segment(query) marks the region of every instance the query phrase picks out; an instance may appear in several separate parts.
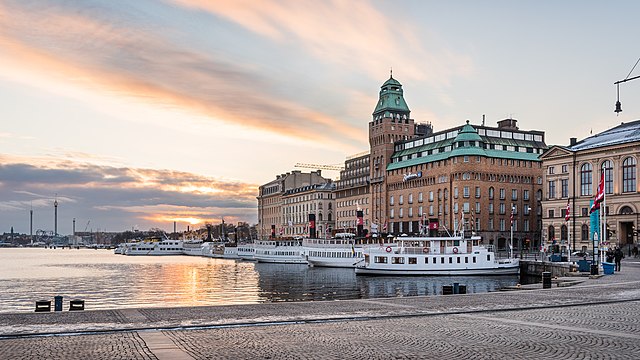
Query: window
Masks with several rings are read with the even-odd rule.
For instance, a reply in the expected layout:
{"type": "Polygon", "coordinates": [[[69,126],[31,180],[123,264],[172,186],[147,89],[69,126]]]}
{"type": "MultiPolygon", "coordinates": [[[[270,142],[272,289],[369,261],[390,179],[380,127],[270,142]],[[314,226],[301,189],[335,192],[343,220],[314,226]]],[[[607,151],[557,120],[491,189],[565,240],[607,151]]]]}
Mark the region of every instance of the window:
{"type": "Polygon", "coordinates": [[[465,198],[469,198],[470,196],[470,190],[468,186],[464,186],[463,189],[463,197],[465,198]]]}
{"type": "Polygon", "coordinates": [[[568,196],[568,179],[561,179],[561,197],[563,198],[567,198],[568,196]]]}
{"type": "Polygon", "coordinates": [[[567,173],[568,171],[568,165],[562,165],[562,173],[567,173]]]}
{"type": "Polygon", "coordinates": [[[523,190],[523,200],[528,201],[529,199],[529,190],[523,190]]]}
{"type": "Polygon", "coordinates": [[[549,167],[548,168],[548,174],[554,174],[555,170],[556,169],[552,166],[551,166],[549,167]]]}
{"type": "Polygon", "coordinates": [[[456,187],[454,187],[454,196],[453,194],[454,198],[458,199],[456,198],[458,198],[459,191],[458,193],[458,188],[456,187]]]}
{"type": "Polygon", "coordinates": [[[398,204],[401,205],[404,203],[403,199],[403,195],[401,195],[399,196],[399,200],[398,204]]]}
{"type": "Polygon", "coordinates": [[[505,219],[500,219],[500,231],[505,231],[506,229],[505,223],[505,219]]]}
{"type": "Polygon", "coordinates": [[[476,187],[475,190],[475,196],[476,198],[480,198],[481,196],[481,189],[480,187],[476,187]]]}
{"type": "Polygon", "coordinates": [[[469,213],[470,211],[470,206],[468,202],[464,202],[466,203],[463,203],[463,212],[465,213],[469,213]]]}
{"type": "Polygon", "coordinates": [[[529,221],[528,219],[524,219],[523,222],[523,231],[528,232],[530,231],[529,221]]]}
{"type": "Polygon", "coordinates": [[[516,189],[512,189],[512,200],[517,200],[518,198],[518,194],[516,189]]]}
{"type": "Polygon", "coordinates": [[[385,256],[378,256],[374,257],[374,263],[382,263],[386,264],[388,262],[388,258],[385,256]]]}
{"type": "Polygon", "coordinates": [[[491,201],[494,197],[494,189],[495,188],[491,187],[489,189],[489,193],[488,195],[490,200],[491,198],[491,201]]]}
{"type": "Polygon", "coordinates": [[[580,183],[581,195],[588,195],[586,196],[592,195],[592,166],[588,163],[584,163],[580,168],[580,183]]]}
{"type": "Polygon", "coordinates": [[[409,217],[413,217],[413,209],[414,208],[410,207],[408,209],[408,215],[409,217]]]}
{"type": "Polygon", "coordinates": [[[434,201],[434,195],[433,191],[430,191],[429,194],[429,200],[430,202],[434,201]]]}
{"type": "Polygon", "coordinates": [[[548,229],[548,238],[550,241],[555,239],[555,228],[553,226],[549,226],[548,229]]]}
{"type": "Polygon", "coordinates": [[[489,203],[489,207],[488,208],[489,214],[493,214],[494,212],[494,205],[493,203],[489,203]]]}
{"type": "Polygon", "coordinates": [[[634,157],[629,157],[624,159],[622,168],[623,172],[623,192],[636,192],[636,161],[634,157]]]}
{"type": "Polygon", "coordinates": [[[408,199],[408,203],[411,204],[413,203],[413,194],[409,194],[408,199]]]}
{"type": "Polygon", "coordinates": [[[421,192],[419,192],[418,197],[418,201],[419,203],[423,202],[423,193],[421,192]]]}
{"type": "Polygon", "coordinates": [[[548,198],[550,199],[554,199],[556,195],[555,192],[555,180],[553,180],[548,182],[548,198]]]}
{"type": "Polygon", "coordinates": [[[603,171],[605,175],[605,193],[608,194],[612,194],[613,192],[613,169],[612,162],[608,160],[607,160],[603,162],[601,167],[601,171],[603,171]]]}
{"type": "Polygon", "coordinates": [[[390,202],[389,200],[390,205],[394,205],[394,196],[392,196],[394,195],[390,196],[390,202]]]}
{"type": "Polygon", "coordinates": [[[503,200],[504,200],[506,196],[506,192],[503,188],[499,190],[500,195],[500,199],[503,200]]]}
{"type": "Polygon", "coordinates": [[[403,208],[400,208],[399,211],[399,218],[402,218],[403,216],[403,208]]]}
{"type": "Polygon", "coordinates": [[[583,224],[581,228],[581,233],[582,241],[588,241],[589,239],[589,229],[588,225],[584,224],[583,224]]]}
{"type": "Polygon", "coordinates": [[[476,204],[475,208],[475,213],[478,214],[481,212],[481,203],[479,202],[474,203],[476,204]]]}
{"type": "Polygon", "coordinates": [[[391,210],[390,208],[390,218],[393,219],[394,217],[394,210],[396,210],[392,208],[391,210]]]}
{"type": "Polygon", "coordinates": [[[548,209],[548,217],[550,218],[554,218],[555,213],[554,209],[548,209]]]}
{"type": "Polygon", "coordinates": [[[507,212],[506,211],[505,203],[500,203],[499,206],[499,214],[503,215],[507,212]]]}

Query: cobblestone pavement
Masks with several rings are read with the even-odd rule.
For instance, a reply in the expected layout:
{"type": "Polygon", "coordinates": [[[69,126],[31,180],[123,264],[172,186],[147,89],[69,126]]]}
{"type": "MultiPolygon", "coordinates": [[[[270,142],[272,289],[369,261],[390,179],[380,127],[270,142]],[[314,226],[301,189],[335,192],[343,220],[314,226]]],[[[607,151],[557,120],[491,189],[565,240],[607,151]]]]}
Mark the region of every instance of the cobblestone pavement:
{"type": "Polygon", "coordinates": [[[162,309],[135,309],[100,311],[6,314],[0,315],[0,359],[221,359],[337,359],[341,358],[372,359],[444,358],[449,359],[640,359],[640,261],[625,260],[619,273],[594,279],[584,277],[582,283],[570,287],[477,294],[315,302],[162,309]]]}

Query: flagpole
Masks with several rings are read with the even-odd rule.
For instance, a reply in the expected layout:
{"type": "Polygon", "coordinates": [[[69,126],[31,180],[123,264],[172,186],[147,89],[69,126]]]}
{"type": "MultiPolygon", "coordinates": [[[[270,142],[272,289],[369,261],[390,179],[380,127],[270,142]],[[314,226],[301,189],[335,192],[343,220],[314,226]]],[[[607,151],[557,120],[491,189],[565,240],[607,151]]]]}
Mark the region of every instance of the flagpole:
{"type": "Polygon", "coordinates": [[[513,259],[513,220],[514,208],[512,204],[512,209],[510,221],[511,225],[510,234],[510,259],[513,259]]]}

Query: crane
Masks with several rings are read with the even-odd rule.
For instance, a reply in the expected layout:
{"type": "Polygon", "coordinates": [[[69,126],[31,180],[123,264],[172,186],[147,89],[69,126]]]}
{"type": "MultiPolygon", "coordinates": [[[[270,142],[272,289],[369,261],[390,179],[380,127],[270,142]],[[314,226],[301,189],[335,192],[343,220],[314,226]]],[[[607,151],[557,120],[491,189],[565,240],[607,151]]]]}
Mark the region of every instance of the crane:
{"type": "Polygon", "coordinates": [[[87,229],[90,223],[90,220],[88,220],[84,230],[84,233],[88,232],[87,231],[87,229]]]}
{"type": "Polygon", "coordinates": [[[302,163],[297,163],[296,162],[295,167],[300,168],[306,168],[317,169],[328,170],[339,171],[344,170],[344,166],[340,165],[333,164],[333,165],[312,164],[302,163]]]}

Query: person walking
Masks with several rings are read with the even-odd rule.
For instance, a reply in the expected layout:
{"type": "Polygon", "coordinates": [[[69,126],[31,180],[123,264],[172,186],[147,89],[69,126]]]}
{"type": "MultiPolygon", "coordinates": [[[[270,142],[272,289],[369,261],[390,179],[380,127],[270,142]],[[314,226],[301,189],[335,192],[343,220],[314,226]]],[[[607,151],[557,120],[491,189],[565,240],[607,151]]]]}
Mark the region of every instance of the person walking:
{"type": "Polygon", "coordinates": [[[616,246],[614,253],[614,256],[616,271],[620,271],[621,259],[624,258],[624,255],[620,248],[616,246]]]}

